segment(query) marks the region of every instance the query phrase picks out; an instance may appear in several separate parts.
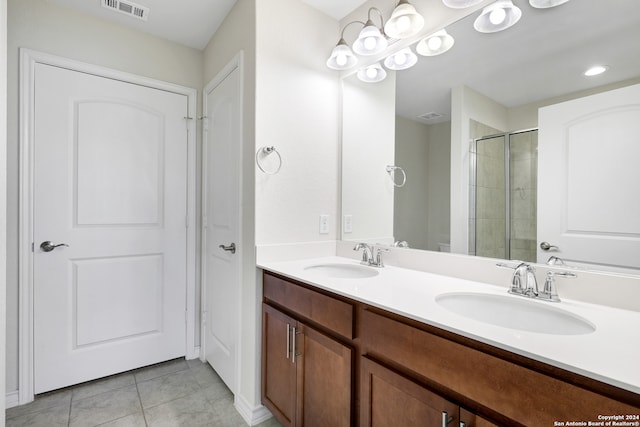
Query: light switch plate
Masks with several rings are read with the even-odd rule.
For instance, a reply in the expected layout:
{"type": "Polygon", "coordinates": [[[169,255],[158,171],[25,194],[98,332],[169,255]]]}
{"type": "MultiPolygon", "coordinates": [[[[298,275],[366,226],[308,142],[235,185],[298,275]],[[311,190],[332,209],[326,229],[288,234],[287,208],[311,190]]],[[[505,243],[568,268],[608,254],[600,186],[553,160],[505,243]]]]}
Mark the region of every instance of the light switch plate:
{"type": "Polygon", "coordinates": [[[319,233],[322,234],[329,234],[329,215],[323,214],[319,216],[319,233]]]}
{"type": "Polygon", "coordinates": [[[343,220],[343,232],[346,233],[352,233],[353,229],[353,219],[352,215],[348,214],[349,215],[344,215],[343,220]]]}

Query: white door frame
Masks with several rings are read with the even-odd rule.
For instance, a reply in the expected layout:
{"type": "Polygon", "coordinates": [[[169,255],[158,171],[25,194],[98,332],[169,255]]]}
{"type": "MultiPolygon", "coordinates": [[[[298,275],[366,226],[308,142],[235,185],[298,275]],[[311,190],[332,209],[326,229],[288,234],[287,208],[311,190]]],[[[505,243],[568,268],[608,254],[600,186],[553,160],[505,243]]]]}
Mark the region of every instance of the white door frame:
{"type": "MultiPolygon", "coordinates": [[[[244,116],[244,86],[243,51],[239,51],[225,66],[205,87],[203,91],[203,142],[202,187],[201,204],[203,218],[206,213],[207,190],[206,185],[207,168],[206,155],[208,131],[208,121],[205,115],[208,113],[207,94],[213,90],[232,72],[237,68],[239,73],[239,98],[239,108],[241,116],[244,116]]],[[[204,313],[207,309],[205,256],[207,252],[205,226],[201,230],[201,240],[202,244],[201,253],[202,258],[201,263],[202,268],[201,275],[201,335],[200,340],[201,344],[200,359],[205,363],[206,351],[205,344],[206,326],[204,313]]],[[[240,361],[241,356],[242,310],[239,305],[235,321],[237,326],[235,371],[236,369],[236,380],[235,389],[237,395],[241,378],[240,361]]],[[[241,202],[239,207],[238,248],[236,255],[241,259],[238,274],[240,284],[243,284],[243,270],[242,266],[243,252],[247,248],[243,248],[243,230],[242,226],[243,206],[241,202]]],[[[243,147],[241,143],[237,148],[240,160],[238,173],[239,189],[243,189],[243,178],[242,155],[243,147]]],[[[241,285],[237,290],[237,298],[240,306],[241,296],[241,285]]],[[[239,131],[239,139],[243,141],[243,126],[241,125],[239,131]]]]}
{"type": "Polygon", "coordinates": [[[34,399],[34,353],[33,269],[34,167],[34,101],[35,67],[37,63],[55,66],[98,76],[122,81],[187,96],[189,117],[185,118],[185,125],[188,131],[187,166],[187,231],[186,323],[186,334],[185,351],[187,359],[198,357],[195,342],[195,294],[197,278],[196,267],[196,111],[197,90],[136,75],[28,49],[21,48],[20,53],[20,84],[19,91],[20,108],[19,141],[20,146],[19,227],[19,358],[18,386],[19,390],[19,404],[26,404],[34,399]]]}

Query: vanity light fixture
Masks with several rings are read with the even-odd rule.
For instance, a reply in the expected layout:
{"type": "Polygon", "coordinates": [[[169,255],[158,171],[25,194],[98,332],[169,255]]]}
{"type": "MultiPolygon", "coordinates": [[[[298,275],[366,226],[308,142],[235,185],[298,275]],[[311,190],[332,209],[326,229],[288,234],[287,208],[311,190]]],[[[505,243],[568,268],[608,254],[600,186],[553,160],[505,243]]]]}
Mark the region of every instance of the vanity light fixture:
{"type": "Polygon", "coordinates": [[[383,67],[378,63],[376,63],[364,68],[357,71],[357,76],[361,81],[369,83],[374,83],[379,82],[385,79],[387,74],[383,67]]]}
{"type": "Polygon", "coordinates": [[[330,68],[336,70],[345,70],[351,68],[357,64],[357,58],[344,39],[344,32],[349,25],[356,23],[363,25],[365,23],[358,21],[353,21],[344,26],[341,33],[340,39],[334,48],[326,64],[330,68]]]}
{"type": "Polygon", "coordinates": [[[424,27],[424,19],[416,10],[414,6],[410,4],[408,0],[399,0],[398,4],[393,11],[391,16],[384,26],[384,32],[390,37],[396,39],[402,39],[410,37],[418,33],[424,27]]]}
{"type": "Polygon", "coordinates": [[[484,0],[443,0],[443,3],[448,7],[458,9],[470,7],[478,4],[484,0]]]}
{"type": "Polygon", "coordinates": [[[384,64],[387,69],[394,70],[404,70],[409,68],[416,64],[418,59],[415,53],[408,47],[399,51],[394,54],[389,56],[384,60],[384,64]]]}
{"type": "Polygon", "coordinates": [[[590,68],[584,72],[584,76],[591,77],[599,75],[605,72],[609,69],[609,67],[605,65],[598,65],[590,68]]]}
{"type": "Polygon", "coordinates": [[[380,53],[386,49],[388,45],[387,39],[381,30],[384,26],[382,14],[377,8],[371,7],[368,12],[368,19],[364,27],[360,32],[358,37],[353,45],[353,51],[358,54],[368,56],[380,53]],[[371,18],[371,12],[375,10],[380,16],[381,26],[377,27],[373,22],[371,18]]]}
{"type": "Polygon", "coordinates": [[[553,7],[558,6],[569,1],[570,0],[529,0],[529,4],[533,7],[536,8],[549,8],[553,7]]]}
{"type": "Polygon", "coordinates": [[[430,35],[419,42],[416,47],[416,52],[423,56],[434,56],[439,55],[449,50],[453,46],[455,41],[453,37],[447,33],[445,29],[443,29],[433,34],[430,35]]]}
{"type": "Polygon", "coordinates": [[[499,0],[484,8],[482,12],[474,22],[474,27],[478,32],[487,33],[491,33],[504,30],[514,25],[521,17],[523,11],[513,4],[512,0],[499,0]]]}

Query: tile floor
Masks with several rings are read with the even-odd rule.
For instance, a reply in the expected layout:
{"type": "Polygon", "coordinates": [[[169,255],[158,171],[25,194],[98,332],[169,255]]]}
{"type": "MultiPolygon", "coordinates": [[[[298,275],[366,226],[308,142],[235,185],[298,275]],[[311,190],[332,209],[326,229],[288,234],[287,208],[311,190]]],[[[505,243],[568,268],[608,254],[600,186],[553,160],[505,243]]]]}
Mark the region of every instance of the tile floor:
{"type": "MultiPolygon", "coordinates": [[[[6,413],[6,427],[49,427],[64,426],[139,427],[151,426],[182,427],[201,426],[224,427],[243,427],[247,425],[234,408],[232,394],[210,366],[198,360],[175,359],[171,361],[48,393],[38,396],[35,401],[29,404],[8,409],[6,413]]],[[[262,423],[259,427],[280,427],[279,423],[273,418],[262,423]]]]}

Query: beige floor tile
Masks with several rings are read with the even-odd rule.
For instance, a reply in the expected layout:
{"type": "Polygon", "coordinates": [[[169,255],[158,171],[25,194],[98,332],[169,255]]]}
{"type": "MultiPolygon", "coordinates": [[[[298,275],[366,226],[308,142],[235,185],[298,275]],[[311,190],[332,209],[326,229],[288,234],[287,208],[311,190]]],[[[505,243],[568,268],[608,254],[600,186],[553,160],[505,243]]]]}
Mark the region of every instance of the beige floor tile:
{"type": "Polygon", "coordinates": [[[182,357],[181,359],[176,359],[136,370],[133,373],[137,382],[141,382],[160,377],[169,374],[188,369],[190,367],[182,357]]]}
{"type": "Polygon", "coordinates": [[[38,412],[29,412],[6,420],[6,427],[49,427],[68,426],[69,418],[69,404],[65,404],[59,406],[51,407],[38,412]]]}
{"type": "Polygon", "coordinates": [[[203,396],[199,392],[185,397],[178,399],[150,408],[145,411],[147,422],[149,427],[174,427],[191,426],[195,427],[209,425],[216,417],[216,413],[210,402],[203,396]]]}
{"type": "Polygon", "coordinates": [[[110,391],[84,399],[73,401],[71,407],[70,427],[89,426],[94,426],[110,422],[141,411],[139,396],[135,384],[121,389],[110,391]]]}
{"type": "Polygon", "coordinates": [[[143,408],[148,408],[180,398],[197,392],[201,392],[201,388],[196,380],[195,375],[189,370],[177,372],[160,377],[151,380],[138,383],[138,389],[143,408]]]}

